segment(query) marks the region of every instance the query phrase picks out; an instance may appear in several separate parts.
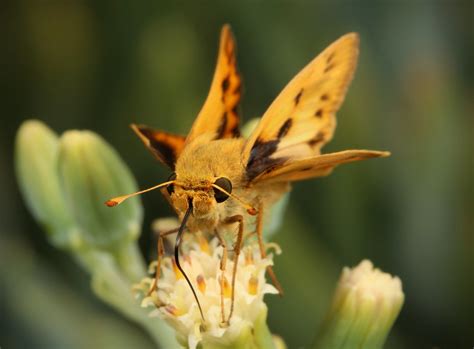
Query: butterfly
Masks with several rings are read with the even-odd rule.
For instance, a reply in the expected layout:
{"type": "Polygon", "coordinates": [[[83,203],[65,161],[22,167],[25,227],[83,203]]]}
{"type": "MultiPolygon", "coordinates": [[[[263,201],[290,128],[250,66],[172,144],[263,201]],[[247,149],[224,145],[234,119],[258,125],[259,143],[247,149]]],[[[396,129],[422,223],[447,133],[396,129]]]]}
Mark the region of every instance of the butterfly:
{"type": "MultiPolygon", "coordinates": [[[[325,154],[321,154],[322,147],[332,139],[336,125],[336,114],[343,101],[357,65],[359,49],[359,36],[355,33],[346,34],[334,42],[315,58],[292,79],[264,113],[256,127],[247,139],[240,136],[239,104],[241,99],[242,80],[237,68],[236,45],[229,25],[224,25],[221,32],[217,63],[208,96],[187,136],[175,134],[136,124],[131,125],[133,130],[157,159],[173,172],[167,181],[151,188],[127,195],[117,197],[106,202],[107,206],[115,206],[129,197],[160,188],[178,214],[181,221],[180,227],[160,236],[177,232],[175,247],[175,262],[190,286],[204,318],[197,295],[179,262],[179,248],[184,230],[192,233],[200,231],[210,232],[216,235],[224,248],[224,259],[227,255],[228,247],[222,235],[226,231],[237,232],[234,249],[231,308],[226,321],[222,308],[222,322],[229,321],[232,315],[236,269],[244,233],[255,232],[262,257],[266,254],[262,233],[266,212],[289,190],[292,182],[330,175],[334,168],[342,164],[372,158],[389,156],[390,152],[367,150],[347,150],[325,154]]],[[[276,287],[282,292],[281,287],[270,267],[268,273],[276,287]]],[[[158,279],[158,267],[154,288],[158,279]]],[[[225,262],[220,265],[224,272],[225,262]]],[[[158,254],[163,254],[161,246],[158,254]]]]}

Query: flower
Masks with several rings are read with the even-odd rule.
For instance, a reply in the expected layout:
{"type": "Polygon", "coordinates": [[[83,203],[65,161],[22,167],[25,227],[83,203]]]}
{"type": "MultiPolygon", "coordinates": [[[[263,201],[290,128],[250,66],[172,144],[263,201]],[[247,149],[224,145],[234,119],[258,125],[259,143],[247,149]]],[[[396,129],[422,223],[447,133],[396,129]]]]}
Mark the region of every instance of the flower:
{"type": "Polygon", "coordinates": [[[320,331],[315,348],[381,348],[389,332],[403,305],[404,296],[400,279],[378,269],[368,260],[363,260],[359,265],[352,269],[345,267],[341,275],[333,300],[332,306],[320,331]]]}
{"type": "MultiPolygon", "coordinates": [[[[224,318],[229,315],[231,304],[231,286],[233,261],[228,258],[224,275],[220,268],[223,248],[215,237],[208,242],[200,235],[194,234],[184,242],[181,264],[195,289],[204,313],[205,321],[201,318],[198,306],[190,288],[171,257],[164,257],[161,263],[161,275],[155,291],[145,297],[154,281],[154,278],[146,278],[134,288],[143,295],[142,306],[153,308],[149,315],[163,317],[177,332],[177,337],[181,344],[193,349],[200,343],[202,347],[218,345],[222,348],[244,340],[254,340],[256,348],[267,347],[257,343],[272,337],[265,323],[267,308],[263,300],[265,293],[275,294],[279,292],[265,280],[265,269],[272,264],[272,254],[262,259],[257,245],[244,246],[239,257],[235,285],[235,304],[232,316],[227,325],[223,319],[221,304],[221,277],[224,277],[224,318]]],[[[150,269],[157,267],[155,261],[150,269]]]]}

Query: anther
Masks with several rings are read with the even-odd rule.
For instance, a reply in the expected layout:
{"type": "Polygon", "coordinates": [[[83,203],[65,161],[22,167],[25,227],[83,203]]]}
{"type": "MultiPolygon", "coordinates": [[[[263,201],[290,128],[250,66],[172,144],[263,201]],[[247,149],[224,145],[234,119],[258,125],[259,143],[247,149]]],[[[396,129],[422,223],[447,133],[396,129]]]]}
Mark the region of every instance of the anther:
{"type": "Polygon", "coordinates": [[[258,278],[254,276],[251,276],[248,283],[248,293],[251,295],[256,295],[258,290],[258,278]]]}
{"type": "Polygon", "coordinates": [[[177,316],[178,312],[176,307],[174,305],[170,304],[164,307],[166,311],[172,315],[177,316]]]}
{"type": "Polygon", "coordinates": [[[245,256],[245,265],[249,265],[254,264],[254,259],[252,251],[249,249],[244,252],[245,256]]]}
{"type": "Polygon", "coordinates": [[[226,298],[230,298],[232,294],[232,291],[229,283],[226,277],[224,276],[225,275],[221,276],[220,280],[223,280],[222,284],[224,297],[226,298]]]}
{"type": "Polygon", "coordinates": [[[183,275],[179,269],[174,259],[172,259],[172,263],[174,274],[175,272],[176,279],[182,279],[183,277],[183,275]]]}
{"type": "Polygon", "coordinates": [[[209,245],[206,239],[200,234],[198,236],[200,249],[207,254],[210,255],[210,252],[209,245]]]}
{"type": "Polygon", "coordinates": [[[203,275],[201,274],[200,273],[197,277],[197,284],[200,291],[204,294],[206,290],[206,283],[203,275]]]}

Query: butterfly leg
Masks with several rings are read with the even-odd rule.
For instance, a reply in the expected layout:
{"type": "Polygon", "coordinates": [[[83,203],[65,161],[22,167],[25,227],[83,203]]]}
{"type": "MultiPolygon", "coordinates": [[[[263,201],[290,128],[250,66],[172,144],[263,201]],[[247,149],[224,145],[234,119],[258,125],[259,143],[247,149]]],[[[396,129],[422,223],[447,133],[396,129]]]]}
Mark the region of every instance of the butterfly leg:
{"type": "Polygon", "coordinates": [[[227,244],[220,234],[218,230],[216,228],[215,233],[219,241],[223,248],[223,254],[221,259],[220,268],[221,269],[220,286],[221,309],[222,324],[223,323],[224,325],[225,321],[224,296],[225,283],[225,274],[228,251],[228,249],[227,244]]]}
{"type": "MultiPolygon", "coordinates": [[[[260,203],[259,205],[256,226],[256,231],[260,250],[261,258],[266,258],[266,251],[263,239],[263,203],[260,203]]],[[[278,290],[280,296],[283,296],[284,293],[282,287],[275,274],[272,267],[268,266],[266,270],[273,284],[278,290]]]]}
{"type": "Polygon", "coordinates": [[[157,257],[156,264],[155,277],[151,287],[146,296],[150,296],[157,288],[158,278],[159,280],[161,269],[161,261],[164,254],[164,249],[163,238],[168,235],[175,233],[179,230],[179,228],[175,228],[168,231],[161,233],[159,232],[161,231],[156,231],[157,237],[157,257]]]}
{"type": "Polygon", "coordinates": [[[224,223],[228,224],[237,223],[239,224],[238,231],[237,239],[234,246],[234,260],[232,277],[231,292],[231,307],[228,319],[227,318],[227,323],[229,323],[232,316],[234,310],[235,288],[236,275],[237,273],[238,260],[241,250],[243,238],[243,216],[239,215],[235,215],[227,218],[224,223]]]}

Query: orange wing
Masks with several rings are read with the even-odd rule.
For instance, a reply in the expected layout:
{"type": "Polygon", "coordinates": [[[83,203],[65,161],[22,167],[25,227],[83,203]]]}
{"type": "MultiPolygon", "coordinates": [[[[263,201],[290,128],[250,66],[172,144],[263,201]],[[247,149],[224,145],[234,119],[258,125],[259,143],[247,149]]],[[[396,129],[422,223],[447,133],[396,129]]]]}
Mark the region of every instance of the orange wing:
{"type": "Polygon", "coordinates": [[[198,136],[205,133],[212,133],[215,135],[210,139],[231,138],[240,136],[239,125],[239,117],[238,110],[241,97],[241,78],[237,70],[236,51],[236,45],[229,25],[224,25],[221,32],[220,39],[220,45],[216,67],[213,79],[208,96],[186,139],[186,143],[190,142],[198,136]]]}
{"type": "Polygon", "coordinates": [[[368,159],[380,157],[387,157],[391,153],[384,151],[358,150],[347,150],[338,152],[325,154],[307,158],[299,159],[291,159],[271,166],[254,178],[253,182],[258,182],[263,181],[266,183],[275,182],[296,181],[325,176],[329,175],[335,167],[341,164],[368,159]]]}
{"type": "Polygon", "coordinates": [[[292,79],[270,106],[247,141],[242,154],[243,162],[246,166],[248,180],[252,181],[269,168],[287,161],[311,157],[320,154],[320,148],[332,138],[336,124],[336,113],[343,101],[348,87],[352,79],[357,63],[359,38],[356,33],[348,33],[329,46],[292,79]]]}
{"type": "Polygon", "coordinates": [[[174,170],[176,161],[185,145],[185,137],[183,136],[152,129],[143,125],[132,124],[131,127],[135,133],[136,133],[146,146],[158,160],[169,167],[174,170]]]}

